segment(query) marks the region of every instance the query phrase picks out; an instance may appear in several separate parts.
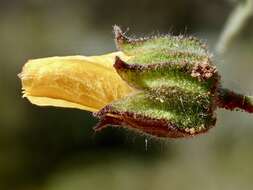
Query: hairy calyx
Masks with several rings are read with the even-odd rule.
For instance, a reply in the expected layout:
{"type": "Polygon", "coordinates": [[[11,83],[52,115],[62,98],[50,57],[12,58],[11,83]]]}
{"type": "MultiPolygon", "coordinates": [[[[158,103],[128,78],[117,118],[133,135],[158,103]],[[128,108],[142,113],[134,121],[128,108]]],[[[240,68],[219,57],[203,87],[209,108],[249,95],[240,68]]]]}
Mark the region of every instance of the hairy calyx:
{"type": "Polygon", "coordinates": [[[94,114],[95,116],[99,117],[101,121],[94,129],[99,130],[109,125],[120,126],[126,127],[156,137],[167,137],[174,138],[192,136],[208,131],[211,127],[215,126],[216,120],[216,112],[217,107],[233,110],[239,108],[252,113],[253,107],[250,98],[221,88],[220,77],[216,68],[212,62],[211,55],[208,51],[206,45],[197,39],[192,37],[174,36],[167,35],[163,36],[156,36],[151,38],[133,39],[126,37],[119,27],[115,26],[114,29],[116,46],[126,55],[132,56],[129,60],[125,61],[116,56],[114,67],[121,78],[138,91],[124,98],[113,102],[94,114]]]}

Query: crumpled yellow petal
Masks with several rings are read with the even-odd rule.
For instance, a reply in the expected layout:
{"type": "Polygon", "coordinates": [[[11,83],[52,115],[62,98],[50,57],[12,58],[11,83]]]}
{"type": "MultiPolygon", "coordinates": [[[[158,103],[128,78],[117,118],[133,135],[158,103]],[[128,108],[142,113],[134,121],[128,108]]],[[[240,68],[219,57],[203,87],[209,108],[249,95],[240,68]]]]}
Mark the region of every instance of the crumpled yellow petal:
{"type": "Polygon", "coordinates": [[[23,93],[23,97],[25,97],[32,103],[41,106],[53,106],[71,108],[76,108],[93,112],[97,111],[112,101],[119,99],[135,91],[135,90],[126,84],[117,74],[113,67],[115,56],[119,56],[124,60],[130,59],[120,51],[100,56],[76,56],[54,57],[45,58],[30,60],[25,64],[19,76],[21,78],[23,93]]]}

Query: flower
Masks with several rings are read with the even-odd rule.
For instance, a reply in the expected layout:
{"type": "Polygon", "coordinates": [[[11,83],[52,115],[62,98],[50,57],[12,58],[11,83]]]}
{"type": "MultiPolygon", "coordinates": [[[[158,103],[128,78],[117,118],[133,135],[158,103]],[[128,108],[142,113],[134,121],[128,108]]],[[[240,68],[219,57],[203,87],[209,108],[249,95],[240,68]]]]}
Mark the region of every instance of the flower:
{"type": "Polygon", "coordinates": [[[253,113],[252,98],[234,92],[230,90],[221,88],[220,77],[205,44],[193,37],[175,36],[156,36],[149,38],[133,39],[126,37],[119,27],[114,27],[116,45],[120,51],[99,56],[74,56],[46,58],[31,60],[26,63],[20,75],[22,83],[23,95],[32,103],[41,106],[52,106],[77,108],[93,112],[95,116],[101,120],[94,129],[98,131],[110,125],[121,126],[155,137],[171,138],[190,137],[206,132],[216,124],[216,108],[223,108],[231,110],[238,108],[253,113]]]}

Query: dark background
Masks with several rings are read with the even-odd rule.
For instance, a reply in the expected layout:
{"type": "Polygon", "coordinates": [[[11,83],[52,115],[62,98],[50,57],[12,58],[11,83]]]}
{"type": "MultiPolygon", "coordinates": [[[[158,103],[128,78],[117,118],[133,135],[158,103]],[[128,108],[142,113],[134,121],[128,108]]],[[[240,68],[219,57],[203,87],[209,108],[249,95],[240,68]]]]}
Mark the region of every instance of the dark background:
{"type": "MultiPolygon", "coordinates": [[[[217,111],[218,119],[217,126],[208,133],[192,139],[169,140],[153,140],[148,138],[147,148],[145,142],[146,137],[135,134],[122,129],[109,128],[95,135],[92,128],[97,121],[90,113],[78,110],[68,109],[36,107],[21,97],[21,85],[17,75],[21,70],[23,64],[29,59],[41,57],[72,55],[92,55],[108,53],[115,50],[112,32],[112,26],[116,23],[125,29],[130,28],[129,34],[135,36],[145,36],[163,33],[184,34],[197,36],[207,42],[212,52],[219,35],[229,14],[234,8],[234,1],[224,0],[175,0],[128,0],[124,1],[114,0],[76,0],[68,1],[54,0],[0,0],[0,137],[0,189],[7,190],[28,190],[111,189],[151,190],[156,189],[185,189],[189,190],[208,189],[253,189],[253,115],[239,112],[230,112],[222,110],[217,111]]],[[[233,89],[249,95],[253,94],[253,22],[250,20],[223,57],[214,56],[215,63],[220,71],[224,85],[233,89]]]]}

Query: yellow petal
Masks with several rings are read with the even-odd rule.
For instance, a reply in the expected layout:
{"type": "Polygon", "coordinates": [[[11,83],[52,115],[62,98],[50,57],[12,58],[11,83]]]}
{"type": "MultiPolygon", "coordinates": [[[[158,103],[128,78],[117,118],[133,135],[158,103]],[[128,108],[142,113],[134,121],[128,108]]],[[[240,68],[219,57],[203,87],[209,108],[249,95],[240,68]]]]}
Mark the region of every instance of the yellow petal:
{"type": "Polygon", "coordinates": [[[130,59],[121,52],[117,52],[99,56],[77,56],[53,57],[30,60],[25,64],[22,71],[19,75],[21,79],[23,92],[23,97],[27,97],[31,103],[41,106],[54,106],[61,107],[76,108],[94,112],[97,111],[112,101],[119,99],[131,93],[135,90],[128,86],[117,74],[113,67],[115,56],[118,56],[125,60],[130,59]]]}

